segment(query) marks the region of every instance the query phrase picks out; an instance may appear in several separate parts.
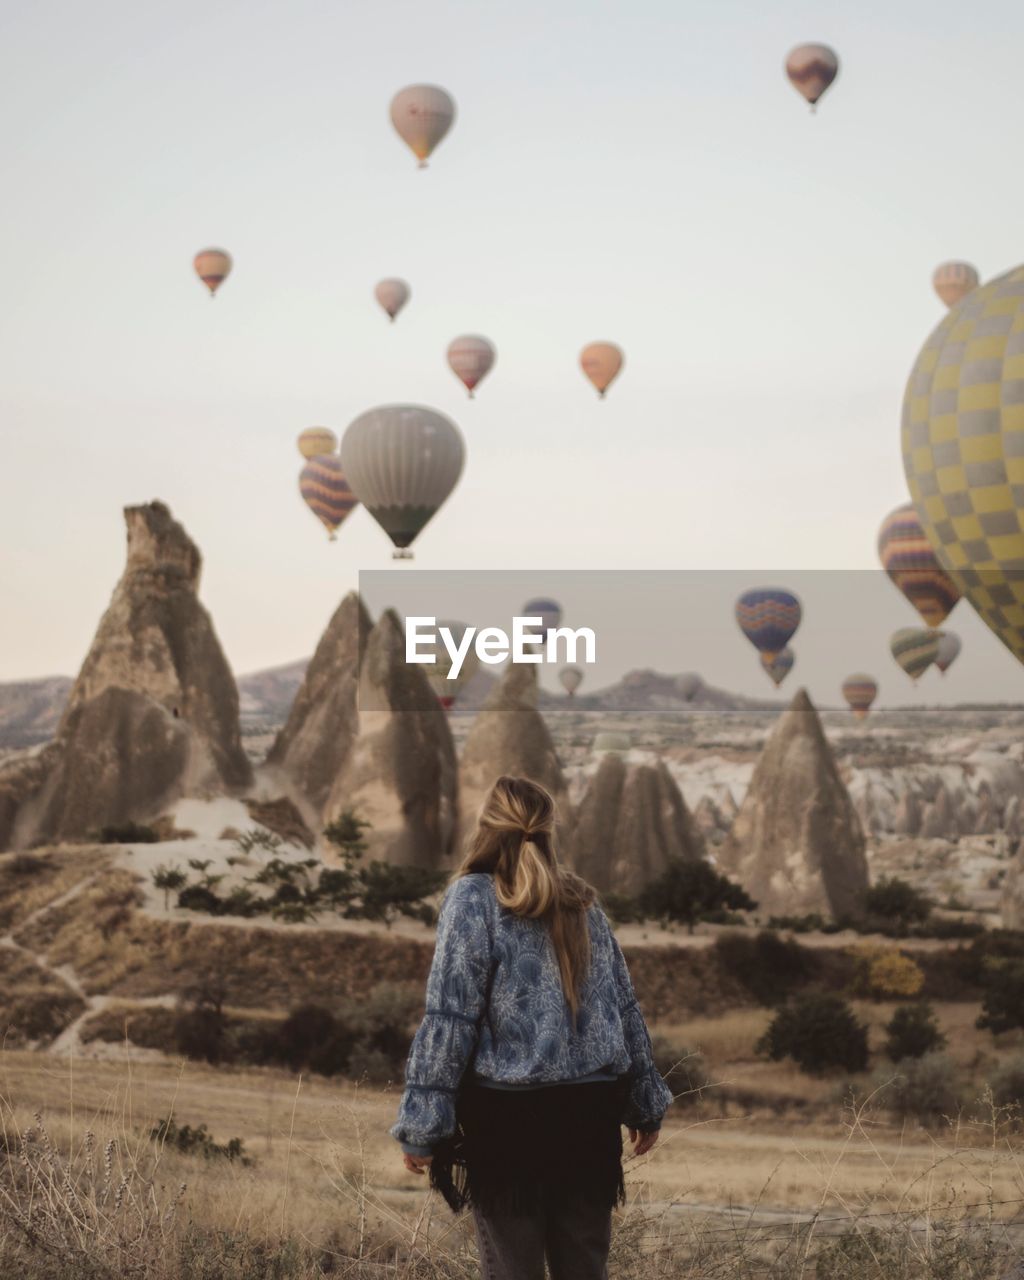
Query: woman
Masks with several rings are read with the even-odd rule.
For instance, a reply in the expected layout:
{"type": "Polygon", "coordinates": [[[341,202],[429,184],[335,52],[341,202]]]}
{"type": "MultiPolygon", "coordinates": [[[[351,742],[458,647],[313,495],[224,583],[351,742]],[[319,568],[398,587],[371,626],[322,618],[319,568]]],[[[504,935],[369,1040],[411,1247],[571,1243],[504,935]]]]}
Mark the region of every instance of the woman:
{"type": "Polygon", "coordinates": [[[555,805],[545,789],[524,778],[500,777],[487,798],[467,854],[448,889],[441,908],[423,1020],[412,1043],[397,1123],[390,1131],[402,1146],[406,1168],[429,1177],[455,1211],[472,1206],[484,1280],[543,1280],[545,1256],[553,1280],[605,1280],[613,1206],[624,1201],[621,1124],[627,1125],[636,1156],[652,1149],[671,1095],[653,1064],[651,1042],[621,951],[590,885],[559,867],[553,842],[555,805]]]}

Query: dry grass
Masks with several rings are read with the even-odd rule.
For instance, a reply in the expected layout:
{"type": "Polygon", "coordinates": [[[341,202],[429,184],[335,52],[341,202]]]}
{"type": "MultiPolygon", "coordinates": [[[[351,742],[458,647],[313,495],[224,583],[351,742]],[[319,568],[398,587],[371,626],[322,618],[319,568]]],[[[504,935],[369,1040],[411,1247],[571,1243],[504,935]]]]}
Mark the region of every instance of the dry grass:
{"type": "MultiPolygon", "coordinates": [[[[37,1201],[55,1221],[50,1236],[78,1248],[95,1270],[59,1271],[41,1237],[33,1243],[10,1209],[0,1208],[0,1248],[53,1262],[50,1272],[20,1268],[23,1280],[139,1275],[161,1280],[271,1276],[294,1280],[321,1275],[469,1277],[477,1274],[468,1228],[404,1169],[388,1132],[398,1095],[349,1083],[305,1081],[278,1071],[224,1071],[166,1060],[141,1064],[61,1063],[35,1055],[12,1053],[0,1057],[0,1093],[8,1155],[0,1139],[0,1188],[20,1177],[18,1133],[43,1125],[72,1186],[37,1160],[37,1201]],[[154,1123],[172,1113],[180,1124],[207,1124],[218,1143],[240,1137],[253,1166],[162,1151],[147,1137],[154,1123]],[[119,1182],[127,1176],[135,1200],[128,1219],[110,1213],[95,1157],[113,1139],[119,1182]],[[94,1172],[87,1176],[89,1131],[94,1172]],[[61,1221],[75,1206],[75,1227],[61,1221]],[[119,1256],[131,1238],[131,1258],[119,1256]]],[[[617,1221],[612,1274],[625,1277],[697,1277],[894,1280],[988,1280],[997,1255],[1011,1256],[1015,1239],[1003,1225],[1023,1218],[1024,1174],[1018,1142],[997,1112],[986,1125],[951,1125],[941,1133],[901,1131],[877,1118],[870,1106],[812,1130],[735,1121],[670,1120],[652,1156],[626,1162],[630,1204],[617,1221]]]]}

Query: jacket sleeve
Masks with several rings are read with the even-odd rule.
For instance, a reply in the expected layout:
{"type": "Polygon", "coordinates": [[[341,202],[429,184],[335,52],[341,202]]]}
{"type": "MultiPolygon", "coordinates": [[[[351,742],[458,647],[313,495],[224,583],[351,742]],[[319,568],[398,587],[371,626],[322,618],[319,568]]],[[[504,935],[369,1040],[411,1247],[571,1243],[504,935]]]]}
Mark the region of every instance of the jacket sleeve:
{"type": "Polygon", "coordinates": [[[651,1039],[635,993],[622,950],[608,925],[613,955],[613,970],[626,1047],[631,1063],[631,1086],[623,1122],[627,1127],[649,1132],[660,1128],[664,1114],[674,1098],[654,1063],[651,1039]]]}
{"type": "Polygon", "coordinates": [[[458,878],[448,889],[439,914],[435,949],[426,989],[425,1015],[414,1037],[406,1065],[405,1086],[396,1123],[389,1131],[407,1153],[426,1156],[440,1140],[454,1134],[456,1093],[476,1047],[480,1022],[485,1012],[492,951],[491,927],[486,893],[475,876],[458,878]]]}

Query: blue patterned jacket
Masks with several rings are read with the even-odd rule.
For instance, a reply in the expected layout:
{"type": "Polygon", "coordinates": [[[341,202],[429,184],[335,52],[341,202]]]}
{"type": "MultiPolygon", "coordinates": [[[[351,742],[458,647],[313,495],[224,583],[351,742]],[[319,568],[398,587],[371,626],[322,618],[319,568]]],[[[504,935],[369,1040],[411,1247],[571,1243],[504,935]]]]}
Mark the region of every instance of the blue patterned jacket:
{"type": "Polygon", "coordinates": [[[576,1080],[602,1072],[633,1077],[623,1124],[648,1131],[658,1128],[672,1097],[653,1063],[650,1038],[618,943],[599,904],[588,909],[592,964],[581,995],[577,1026],[573,1027],[547,925],[541,920],[518,917],[498,903],[491,874],[477,873],[456,879],[447,890],[439,915],[435,952],[427,984],[425,1015],[411,1046],[397,1122],[390,1131],[408,1153],[426,1155],[442,1139],[454,1133],[456,1092],[468,1066],[486,1083],[538,1086],[576,1080]]]}

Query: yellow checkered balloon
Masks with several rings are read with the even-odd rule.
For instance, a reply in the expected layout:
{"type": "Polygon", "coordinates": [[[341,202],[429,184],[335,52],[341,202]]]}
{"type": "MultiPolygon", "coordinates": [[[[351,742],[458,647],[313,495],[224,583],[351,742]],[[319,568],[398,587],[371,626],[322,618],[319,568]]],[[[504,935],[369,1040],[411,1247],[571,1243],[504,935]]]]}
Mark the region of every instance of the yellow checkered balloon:
{"type": "Polygon", "coordinates": [[[1024,265],[972,291],[954,307],[932,333],[918,357],[907,386],[903,405],[902,451],[911,497],[937,559],[990,628],[1024,663],[1024,265]]]}

